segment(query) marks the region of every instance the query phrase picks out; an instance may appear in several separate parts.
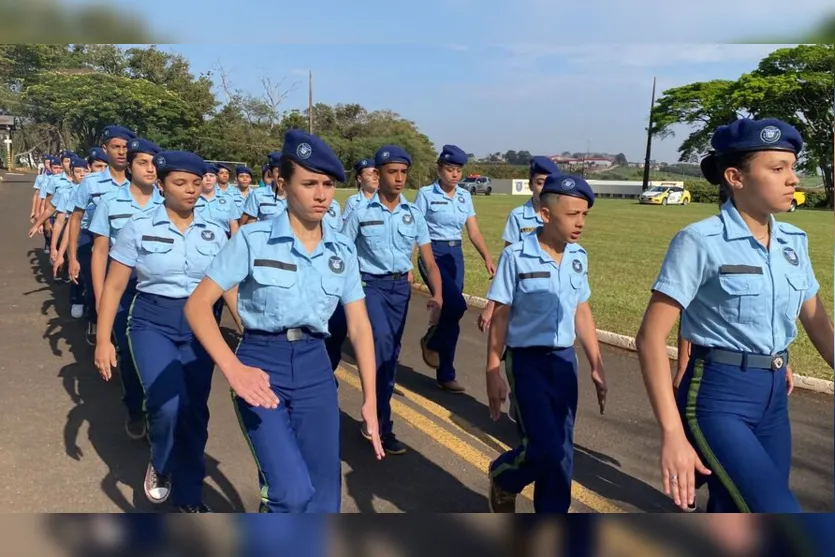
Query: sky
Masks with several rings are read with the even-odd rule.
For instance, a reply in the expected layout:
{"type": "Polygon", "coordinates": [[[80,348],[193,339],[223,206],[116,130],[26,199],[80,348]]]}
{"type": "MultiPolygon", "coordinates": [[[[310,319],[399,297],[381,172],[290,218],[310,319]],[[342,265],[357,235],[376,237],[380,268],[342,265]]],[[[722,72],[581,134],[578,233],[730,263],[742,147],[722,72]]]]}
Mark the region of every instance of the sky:
{"type": "MultiPolygon", "coordinates": [[[[361,104],[369,109],[390,109],[415,122],[434,144],[454,143],[479,156],[511,149],[546,154],[583,151],[624,153],[630,161],[642,161],[653,76],[658,78],[658,92],[695,81],[738,78],[780,45],[727,43],[759,42],[802,35],[833,11],[830,0],[757,0],[703,0],[696,2],[588,0],[581,5],[544,0],[422,0],[418,3],[387,0],[303,0],[204,0],[198,3],[166,0],[108,0],[107,5],[134,15],[165,44],[160,48],[185,55],[197,74],[223,65],[234,88],[260,95],[262,75],[293,89],[283,107],[304,109],[307,105],[307,71],[314,71],[314,102],[361,104]]],[[[653,159],[674,163],[688,130],[677,127],[675,137],[654,143],[653,159]]],[[[65,4],[89,4],[97,0],[60,0],[65,4]]]]}

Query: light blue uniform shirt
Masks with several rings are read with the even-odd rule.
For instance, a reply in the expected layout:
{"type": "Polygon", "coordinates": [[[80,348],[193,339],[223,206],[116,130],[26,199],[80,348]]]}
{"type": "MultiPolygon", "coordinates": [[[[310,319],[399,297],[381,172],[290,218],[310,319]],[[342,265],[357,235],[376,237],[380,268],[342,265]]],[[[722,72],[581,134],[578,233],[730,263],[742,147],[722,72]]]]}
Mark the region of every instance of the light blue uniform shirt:
{"type": "Polygon", "coordinates": [[[50,195],[54,195],[61,189],[67,189],[72,188],[73,184],[69,177],[63,172],[57,175],[51,176],[49,180],[45,182],[39,193],[40,199],[45,199],[50,195]]]}
{"type": "Polygon", "coordinates": [[[529,234],[520,241],[505,248],[499,261],[498,268],[487,295],[488,300],[511,306],[507,329],[506,344],[509,348],[536,347],[565,348],[573,346],[576,337],[575,316],[578,305],[589,300],[591,294],[588,278],[588,259],[586,251],[578,244],[567,244],[560,265],[540,246],[537,234],[529,234]]]}
{"type": "Polygon", "coordinates": [[[84,179],[75,191],[74,202],[74,209],[84,209],[81,225],[82,230],[87,230],[91,221],[96,208],[103,195],[130,183],[127,179],[122,183],[118,183],[112,178],[109,166],[102,171],[90,174],[84,179]]]}
{"type": "Polygon", "coordinates": [[[420,189],[416,197],[415,206],[424,214],[429,230],[431,240],[462,240],[462,231],[468,218],[476,215],[470,192],[457,186],[452,197],[448,197],[443,191],[439,183],[435,182],[420,189]]]}
{"type": "Polygon", "coordinates": [[[230,186],[229,190],[229,195],[232,199],[237,209],[238,218],[240,218],[244,204],[253,193],[255,191],[251,188],[250,188],[246,197],[242,194],[240,188],[236,188],[232,189],[230,186]]]}
{"type": "Polygon", "coordinates": [[[150,198],[144,207],[140,206],[133,197],[129,186],[105,194],[101,199],[96,209],[92,220],[89,226],[89,231],[100,236],[109,237],[111,248],[114,244],[118,233],[135,214],[150,212],[163,203],[163,197],[155,186],[150,198]]]}
{"type": "Polygon", "coordinates": [[[40,192],[44,186],[46,181],[50,179],[52,175],[49,173],[42,173],[44,174],[39,174],[36,178],[34,182],[33,189],[38,190],[40,198],[40,192]]]}
{"type": "Polygon", "coordinates": [[[293,234],[290,225],[288,212],[284,211],[276,219],[250,224],[241,228],[214,260],[206,274],[226,292],[238,284],[238,311],[245,329],[278,332],[288,329],[306,327],[314,332],[328,334],[328,322],[339,302],[345,305],[364,298],[355,248],[352,242],[342,234],[323,226],[323,239],[311,255],[293,234]]]}
{"type": "Polygon", "coordinates": [[[682,337],[697,345],[765,355],[772,355],[785,350],[797,335],[796,321],[802,304],[816,295],[820,290],[808,254],[808,241],[805,232],[790,224],[778,222],[771,216],[771,242],[768,250],[755,239],[732,202],[728,201],[722,206],[720,214],[690,225],[679,232],[672,240],[653,289],[674,299],[684,308],[681,326],[682,337]]]}
{"type": "Polygon", "coordinates": [[[360,202],[364,202],[370,199],[365,197],[364,193],[358,192],[347,199],[345,203],[345,207],[344,211],[342,215],[343,222],[347,220],[351,213],[357,206],[360,202]]]}
{"type": "Polygon", "coordinates": [[[203,218],[207,220],[212,220],[218,223],[224,230],[228,234],[231,230],[229,222],[231,220],[238,219],[237,210],[231,195],[217,188],[214,196],[209,200],[201,194],[195,204],[194,208],[196,213],[200,213],[203,218]]]}
{"type": "Polygon", "coordinates": [[[226,234],[218,224],[204,219],[196,211],[192,222],[183,235],[171,222],[164,205],[159,205],[152,212],[138,213],[127,222],[120,232],[110,253],[112,259],[135,269],[138,277],[137,291],[173,298],[187,298],[205,276],[206,269],[227,241],[226,234]]]}
{"type": "Polygon", "coordinates": [[[78,185],[72,183],[69,187],[61,188],[57,190],[53,197],[51,202],[55,208],[56,214],[62,213],[69,214],[74,210],[74,205],[73,201],[78,185]]]}
{"type": "Polygon", "coordinates": [[[333,200],[328,210],[325,214],[322,221],[324,226],[330,228],[332,231],[337,232],[341,230],[343,222],[342,219],[342,212],[340,204],[335,200],[333,200]]]}
{"type": "Polygon", "coordinates": [[[251,193],[244,204],[242,213],[261,221],[273,219],[281,212],[286,209],[286,200],[278,197],[271,187],[264,187],[256,190],[251,193]]]}
{"type": "Polygon", "coordinates": [[[378,275],[397,273],[406,273],[412,269],[412,252],[415,242],[420,246],[430,244],[429,231],[422,213],[401,194],[399,203],[392,212],[380,202],[378,193],[370,199],[359,202],[348,216],[341,232],[356,243],[360,272],[378,275]]]}
{"type": "Polygon", "coordinates": [[[524,236],[536,230],[539,227],[544,225],[540,215],[535,211],[532,198],[524,204],[513,209],[508,216],[502,238],[505,241],[512,244],[518,241],[524,236]]]}

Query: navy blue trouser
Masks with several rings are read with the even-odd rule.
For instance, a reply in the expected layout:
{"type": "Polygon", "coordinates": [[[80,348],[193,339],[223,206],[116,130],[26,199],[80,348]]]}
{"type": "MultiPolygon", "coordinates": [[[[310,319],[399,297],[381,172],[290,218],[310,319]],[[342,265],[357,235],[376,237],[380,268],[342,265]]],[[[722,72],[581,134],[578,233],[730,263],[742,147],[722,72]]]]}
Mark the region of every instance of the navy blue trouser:
{"type": "Polygon", "coordinates": [[[365,285],[366,305],[373,333],[376,362],[376,384],[377,412],[381,436],[393,431],[393,423],[391,417],[391,401],[396,381],[396,373],[402,338],[404,332],[411,293],[411,286],[405,275],[401,278],[376,278],[372,275],[362,274],[362,280],[365,285]]]}
{"type": "Polygon", "coordinates": [[[209,410],[208,406],[214,363],[192,333],[182,311],[188,298],[170,298],[138,292],[131,309],[128,324],[128,335],[131,353],[144,389],[151,447],[151,460],[159,473],[172,477],[172,500],[179,505],[198,505],[202,503],[202,486],[206,468],[204,451],[208,436],[209,410]]]}
{"type": "MultiPolygon", "coordinates": [[[[428,348],[438,352],[440,365],[436,372],[437,381],[442,383],[455,380],[456,374],[454,366],[455,353],[460,332],[459,322],[467,310],[467,304],[463,297],[464,265],[463,251],[460,242],[455,246],[450,246],[448,242],[442,242],[432,241],[433,254],[441,275],[443,304],[438,323],[428,340],[428,348]]],[[[428,274],[423,261],[419,257],[418,268],[425,285],[429,286],[428,274]]]]}
{"type": "Polygon", "coordinates": [[[329,546],[328,541],[329,528],[325,516],[285,516],[271,517],[263,515],[239,515],[237,521],[240,543],[238,555],[242,557],[272,557],[278,555],[285,555],[295,557],[326,557],[329,546]]]}
{"type": "Polygon", "coordinates": [[[248,441],[259,473],[262,500],[259,512],[310,513],[339,513],[341,505],[340,419],[336,384],[324,342],[320,335],[308,336],[291,342],[284,333],[245,331],[237,350],[238,359],[245,365],[260,368],[269,375],[271,387],[280,400],[277,409],[254,408],[242,399],[232,394],[241,429],[248,441]]]}
{"type": "Polygon", "coordinates": [[[341,361],[342,355],[342,347],[347,335],[347,321],[345,311],[343,306],[340,302],[336,308],[328,323],[328,329],[330,336],[325,339],[325,343],[332,370],[335,371],[341,361]]]}
{"type": "Polygon", "coordinates": [[[86,314],[89,322],[93,323],[97,323],[97,315],[94,291],[92,285],[92,277],[91,266],[93,242],[93,235],[87,230],[81,230],[79,236],[77,247],[77,257],[80,267],[80,283],[83,290],[83,296],[86,314]]]}
{"type": "Polygon", "coordinates": [[[704,464],[713,474],[699,479],[708,483],[709,493],[708,512],[794,513],[803,511],[789,488],[789,476],[791,460],[791,431],[789,419],[785,367],[778,370],[750,368],[705,362],[692,356],[677,394],[677,401],[688,438],[704,464]]]}
{"type": "Polygon", "coordinates": [[[537,513],[567,513],[571,503],[571,487],[573,471],[573,432],[578,400],[577,358],[573,348],[548,349],[550,348],[508,348],[505,359],[505,367],[512,395],[515,399],[517,414],[517,426],[522,439],[519,446],[500,455],[490,466],[490,473],[499,487],[508,492],[518,494],[529,484],[534,483],[534,508],[537,513]]]}
{"type": "Polygon", "coordinates": [[[144,415],[144,392],[130,352],[130,346],[127,333],[129,313],[136,293],[137,277],[132,277],[129,281],[118,307],[113,326],[113,332],[116,346],[119,356],[119,373],[123,388],[123,401],[128,411],[129,416],[133,419],[140,418],[144,415]]]}

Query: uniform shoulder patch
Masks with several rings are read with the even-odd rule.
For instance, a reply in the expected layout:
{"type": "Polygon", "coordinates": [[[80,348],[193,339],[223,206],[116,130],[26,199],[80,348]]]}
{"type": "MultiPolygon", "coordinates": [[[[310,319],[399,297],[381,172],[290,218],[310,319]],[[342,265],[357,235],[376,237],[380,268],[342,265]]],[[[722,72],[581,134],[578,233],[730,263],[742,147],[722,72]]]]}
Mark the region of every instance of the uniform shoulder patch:
{"type": "Polygon", "coordinates": [[[777,226],[782,232],[786,234],[800,235],[807,236],[806,232],[802,229],[792,224],[784,222],[777,222],[777,226]]]}

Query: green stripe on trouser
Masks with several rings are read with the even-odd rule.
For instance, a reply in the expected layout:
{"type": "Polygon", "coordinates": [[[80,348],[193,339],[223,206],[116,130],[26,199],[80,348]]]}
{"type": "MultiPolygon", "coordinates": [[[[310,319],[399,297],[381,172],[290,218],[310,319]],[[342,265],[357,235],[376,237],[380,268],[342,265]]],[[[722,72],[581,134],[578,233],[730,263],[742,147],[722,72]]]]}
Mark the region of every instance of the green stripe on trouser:
{"type": "Polygon", "coordinates": [[[729,475],[714,454],[698,424],[697,413],[697,403],[699,391],[704,373],[704,360],[696,359],[693,363],[692,377],[688,391],[685,409],[685,417],[687,425],[707,468],[711,470],[721,484],[727,491],[734,503],[741,512],[749,513],[750,509],[729,475]]]}
{"type": "MultiPolygon", "coordinates": [[[[521,439],[521,450],[517,456],[510,462],[498,466],[490,471],[491,476],[495,478],[504,472],[510,470],[518,469],[525,462],[528,439],[525,433],[525,429],[521,414],[518,410],[518,401],[514,401],[517,407],[516,417],[517,421],[517,427],[520,433],[521,439]]],[[[509,348],[506,353],[505,362],[505,369],[509,385],[510,393],[511,398],[515,398],[515,379],[513,371],[513,351],[509,348]]]]}
{"type": "MultiPolygon", "coordinates": [[[[266,475],[264,473],[244,423],[238,406],[237,399],[238,398],[233,389],[230,388],[230,395],[233,405],[238,423],[244,437],[249,447],[257,469],[261,485],[260,494],[261,501],[259,505],[259,513],[268,513],[267,501],[269,500],[269,486],[266,475]]],[[[235,351],[236,357],[243,340],[243,335],[237,345],[235,351]]]]}
{"type": "MultiPolygon", "coordinates": [[[[147,389],[142,379],[142,375],[135,358],[131,335],[134,308],[139,292],[137,291],[132,300],[128,312],[126,334],[130,356],[139,381],[144,393],[142,404],[143,414],[148,435],[150,441],[150,417],[147,408],[147,389]]],[[[149,442],[151,455],[151,462],[153,462],[153,443],[149,442]]]]}

